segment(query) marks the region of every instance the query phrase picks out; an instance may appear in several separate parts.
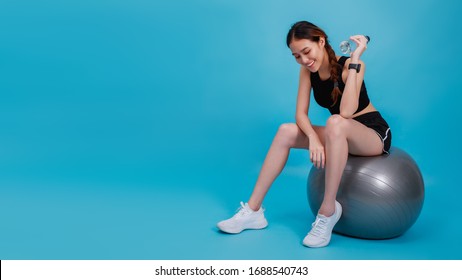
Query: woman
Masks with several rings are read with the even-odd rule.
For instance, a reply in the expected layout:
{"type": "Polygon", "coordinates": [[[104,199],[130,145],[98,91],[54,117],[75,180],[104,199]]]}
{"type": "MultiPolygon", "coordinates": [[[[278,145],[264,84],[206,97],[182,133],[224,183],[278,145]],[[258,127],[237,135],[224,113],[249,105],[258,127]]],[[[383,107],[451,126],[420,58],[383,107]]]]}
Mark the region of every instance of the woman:
{"type": "Polygon", "coordinates": [[[388,125],[369,100],[364,82],[365,64],[359,59],[366,48],[367,40],[362,34],[349,37],[357,46],[349,58],[336,56],[324,31],[310,22],[302,21],[294,24],[289,31],[287,37],[287,44],[296,60],[301,65],[296,110],[296,123],[281,125],[271,145],[248,203],[241,202],[241,208],[232,218],[219,222],[217,226],[221,231],[229,233],[238,233],[246,229],[261,229],[266,227],[268,223],[264,216],[262,202],[271,185],[285,165],[291,148],[309,149],[311,163],[318,168],[325,168],[326,173],[324,198],[311,229],[303,240],[304,245],[310,247],[322,247],[329,244],[333,228],[342,215],[342,208],[336,197],[342,175],[349,154],[360,156],[375,156],[388,152],[391,145],[391,132],[388,125]],[[324,126],[312,125],[308,116],[308,110],[310,102],[310,93],[312,88],[316,102],[330,111],[331,115],[324,126]]]}

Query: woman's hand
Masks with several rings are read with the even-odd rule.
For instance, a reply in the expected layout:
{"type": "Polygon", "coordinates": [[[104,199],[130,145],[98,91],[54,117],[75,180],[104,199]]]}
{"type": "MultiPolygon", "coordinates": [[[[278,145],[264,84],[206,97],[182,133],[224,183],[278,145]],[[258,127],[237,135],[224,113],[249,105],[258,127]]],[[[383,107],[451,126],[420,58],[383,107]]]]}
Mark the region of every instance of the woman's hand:
{"type": "Polygon", "coordinates": [[[356,43],[356,47],[354,51],[351,54],[351,62],[354,63],[358,63],[361,55],[367,48],[367,42],[368,42],[367,38],[363,35],[355,35],[350,37],[350,40],[356,43]]]}
{"type": "Polygon", "coordinates": [[[325,166],[325,154],[324,147],[319,139],[317,135],[312,135],[314,136],[309,137],[309,144],[310,160],[316,168],[324,168],[325,166]]]}

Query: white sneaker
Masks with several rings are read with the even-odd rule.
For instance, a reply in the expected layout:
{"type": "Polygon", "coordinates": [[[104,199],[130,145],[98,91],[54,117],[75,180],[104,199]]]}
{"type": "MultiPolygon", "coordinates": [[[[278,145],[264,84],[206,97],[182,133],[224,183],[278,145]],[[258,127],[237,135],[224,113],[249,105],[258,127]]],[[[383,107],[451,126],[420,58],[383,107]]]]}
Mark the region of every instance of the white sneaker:
{"type": "Polygon", "coordinates": [[[331,237],[333,228],[340,218],[342,214],[342,206],[335,200],[335,210],[333,215],[329,217],[323,216],[325,215],[318,214],[315,221],[312,225],[312,229],[303,240],[303,245],[314,248],[327,246],[329,244],[331,237]]]}
{"type": "Polygon", "coordinates": [[[262,207],[257,211],[252,210],[247,203],[240,202],[241,206],[236,214],[232,218],[218,222],[217,227],[222,231],[228,233],[236,234],[241,232],[247,229],[262,229],[267,227],[268,223],[266,219],[263,214],[264,210],[262,207]]]}

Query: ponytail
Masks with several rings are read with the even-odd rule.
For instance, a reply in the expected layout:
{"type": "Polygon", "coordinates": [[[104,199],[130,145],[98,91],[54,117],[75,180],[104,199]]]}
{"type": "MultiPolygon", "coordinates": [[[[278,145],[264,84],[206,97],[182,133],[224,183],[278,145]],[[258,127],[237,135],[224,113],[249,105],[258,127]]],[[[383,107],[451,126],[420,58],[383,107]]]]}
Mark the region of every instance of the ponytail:
{"type": "Polygon", "coordinates": [[[334,87],[331,93],[332,100],[334,101],[332,107],[337,102],[339,95],[341,95],[342,94],[338,86],[338,79],[340,75],[341,77],[341,71],[339,74],[338,70],[340,65],[337,61],[337,59],[334,51],[328,42],[327,37],[326,35],[325,41],[326,39],[325,48],[328,54],[329,62],[331,70],[330,77],[334,84],[334,87]]]}

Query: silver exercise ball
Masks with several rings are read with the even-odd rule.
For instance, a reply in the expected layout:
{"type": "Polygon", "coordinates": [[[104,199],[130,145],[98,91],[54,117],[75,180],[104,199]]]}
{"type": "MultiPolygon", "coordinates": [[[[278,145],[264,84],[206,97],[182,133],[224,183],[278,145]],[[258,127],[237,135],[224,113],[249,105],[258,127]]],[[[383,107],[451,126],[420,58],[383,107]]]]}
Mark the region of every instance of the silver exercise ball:
{"type": "MultiPolygon", "coordinates": [[[[343,214],[334,229],[335,232],[350,236],[369,239],[386,239],[396,237],[402,234],[412,226],[420,214],[424,200],[424,182],[420,171],[414,160],[404,151],[393,146],[389,154],[375,157],[367,157],[349,156],[341,181],[337,198],[343,208],[343,214]]],[[[325,175],[325,170],[313,166],[309,174],[307,187],[308,199],[312,212],[316,215],[320,207],[324,195],[325,175]]]]}

